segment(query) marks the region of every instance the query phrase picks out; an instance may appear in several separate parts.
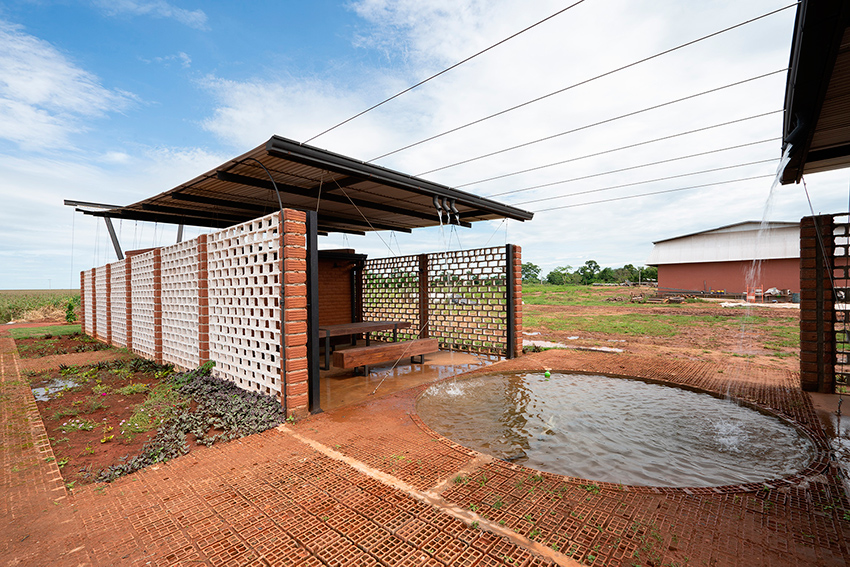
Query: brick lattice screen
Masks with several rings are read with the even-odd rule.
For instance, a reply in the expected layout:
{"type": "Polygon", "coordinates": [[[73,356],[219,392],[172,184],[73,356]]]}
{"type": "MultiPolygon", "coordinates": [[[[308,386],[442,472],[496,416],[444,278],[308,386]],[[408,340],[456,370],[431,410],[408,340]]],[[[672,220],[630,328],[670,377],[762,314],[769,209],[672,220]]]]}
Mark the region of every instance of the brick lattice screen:
{"type": "Polygon", "coordinates": [[[276,213],[211,234],[163,248],[129,254],[126,260],[81,272],[82,326],[84,332],[158,362],[172,364],[181,369],[191,369],[208,360],[216,361],[214,374],[247,389],[275,396],[286,405],[288,413],[303,414],[307,412],[307,362],[306,215],[300,212],[286,211],[281,234],[281,213],[276,213]],[[285,294],[285,342],[281,331],[281,285],[285,294]],[[287,385],[286,399],[282,398],[282,384],[285,377],[287,385]],[[285,344],[286,361],[280,356],[285,344]]]}
{"type": "Polygon", "coordinates": [[[514,356],[521,347],[521,299],[521,278],[519,274],[520,250],[516,245],[369,260],[364,267],[363,319],[409,321],[412,327],[399,333],[400,338],[432,337],[439,340],[441,348],[468,352],[514,356]],[[509,265],[509,247],[513,249],[513,266],[509,265]],[[514,315],[513,321],[508,320],[510,313],[514,315]]]}

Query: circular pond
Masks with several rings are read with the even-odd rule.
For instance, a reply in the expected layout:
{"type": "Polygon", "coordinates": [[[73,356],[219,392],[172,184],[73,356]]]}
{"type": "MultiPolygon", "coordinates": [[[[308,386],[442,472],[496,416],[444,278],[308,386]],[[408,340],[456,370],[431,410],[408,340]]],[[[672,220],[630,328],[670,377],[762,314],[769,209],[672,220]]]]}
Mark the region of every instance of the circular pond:
{"type": "Polygon", "coordinates": [[[711,395],[642,381],[591,375],[552,374],[550,379],[539,373],[486,375],[465,380],[443,382],[428,389],[417,402],[417,412],[425,424],[446,437],[478,451],[544,471],[586,479],[631,485],[699,487],[758,482],[789,476],[802,470],[814,456],[813,444],[795,428],[780,419],[711,395]]]}

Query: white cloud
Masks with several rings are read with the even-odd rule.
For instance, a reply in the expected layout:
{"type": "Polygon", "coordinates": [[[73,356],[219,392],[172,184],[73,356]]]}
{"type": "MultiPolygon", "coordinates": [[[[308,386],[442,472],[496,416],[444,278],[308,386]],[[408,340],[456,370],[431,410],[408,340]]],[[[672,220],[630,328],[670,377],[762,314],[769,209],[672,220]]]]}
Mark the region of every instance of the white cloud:
{"type": "Polygon", "coordinates": [[[182,68],[190,68],[191,66],[192,60],[190,56],[184,52],[179,52],[179,53],[166,56],[156,57],[150,60],[141,58],[142,61],[149,64],[152,63],[160,63],[169,66],[171,62],[178,62],[182,68]]]}
{"type": "Polygon", "coordinates": [[[135,97],[128,93],[104,88],[95,75],[78,67],[50,43],[25,33],[20,26],[0,20],[0,137],[11,141],[25,148],[65,146],[70,135],[87,130],[84,120],[98,117],[110,112],[121,111],[134,101],[135,97]]]}
{"type": "Polygon", "coordinates": [[[180,23],[199,30],[207,30],[207,15],[201,10],[188,10],[180,8],[162,0],[147,1],[139,0],[95,0],[95,4],[108,15],[113,16],[125,15],[134,16],[149,16],[158,18],[173,19],[180,23]]]}

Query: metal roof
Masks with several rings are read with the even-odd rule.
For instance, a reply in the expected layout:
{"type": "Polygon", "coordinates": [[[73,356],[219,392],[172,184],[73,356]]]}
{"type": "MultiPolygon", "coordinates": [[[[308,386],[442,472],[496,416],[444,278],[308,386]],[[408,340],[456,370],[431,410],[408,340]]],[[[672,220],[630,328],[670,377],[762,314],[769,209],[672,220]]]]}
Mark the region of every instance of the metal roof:
{"type": "Polygon", "coordinates": [[[781,184],[798,183],[804,174],[841,168],[850,167],[850,2],[843,0],[803,0],[798,6],[786,88],[783,133],[783,152],[791,144],[790,160],[782,172],[781,184]]]}
{"type": "Polygon", "coordinates": [[[172,189],[130,205],[106,210],[82,210],[87,214],[114,218],[221,228],[241,223],[279,209],[276,185],[284,208],[318,211],[318,230],[323,233],[338,232],[361,234],[373,230],[394,230],[408,232],[415,228],[439,225],[442,210],[442,222],[467,226],[474,221],[507,218],[523,221],[532,219],[533,213],[465,192],[274,135],[264,144],[172,189]],[[274,180],[273,184],[263,167],[267,169],[274,180]]]}
{"type": "Polygon", "coordinates": [[[770,221],[762,223],[761,221],[744,221],[698,232],[667,238],[652,243],[657,244],[706,234],[768,230],[783,228],[798,228],[800,223],[787,221],[770,221]]]}

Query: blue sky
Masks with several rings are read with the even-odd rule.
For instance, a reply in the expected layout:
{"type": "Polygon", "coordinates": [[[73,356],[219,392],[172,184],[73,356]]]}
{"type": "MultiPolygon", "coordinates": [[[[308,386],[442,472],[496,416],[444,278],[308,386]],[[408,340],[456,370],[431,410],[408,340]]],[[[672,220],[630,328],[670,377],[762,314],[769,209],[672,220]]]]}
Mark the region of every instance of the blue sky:
{"type": "MultiPolygon", "coordinates": [[[[264,142],[275,133],[301,142],[392,94],[567,6],[568,2],[511,0],[199,2],[154,0],[30,1],[0,3],[0,290],[78,286],[80,270],[115,260],[102,222],[77,214],[62,204],[64,198],[124,205],[164,191],[264,142]]],[[[321,247],[352,247],[373,257],[512,243],[523,246],[524,258],[549,270],[594,259],[602,265],[644,264],[655,240],[748,220],[797,220],[810,212],[801,186],[779,187],[766,213],[770,180],[726,181],[772,174],[780,152],[781,114],[492,180],[486,179],[783,108],[785,73],[781,73],[500,155],[423,175],[429,179],[485,196],[514,191],[496,198],[536,212],[533,222],[478,222],[474,229],[320,238],[321,247]],[[705,188],[550,211],[543,208],[705,184],[705,188]],[[647,163],[699,153],[705,155],[646,167],[647,163]],[[582,195],[528,203],[533,200],[589,191],[582,195]]],[[[691,2],[635,0],[587,0],[582,4],[310,144],[365,160],[789,4],[772,0],[691,2]]],[[[784,68],[788,64],[794,9],[789,9],[703,42],[587,84],[481,124],[375,162],[413,175],[784,68]]],[[[816,212],[837,212],[848,207],[846,174],[834,171],[806,178],[816,212]]],[[[175,227],[124,222],[118,225],[124,250],[174,242],[175,227]]]]}

